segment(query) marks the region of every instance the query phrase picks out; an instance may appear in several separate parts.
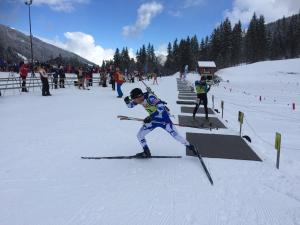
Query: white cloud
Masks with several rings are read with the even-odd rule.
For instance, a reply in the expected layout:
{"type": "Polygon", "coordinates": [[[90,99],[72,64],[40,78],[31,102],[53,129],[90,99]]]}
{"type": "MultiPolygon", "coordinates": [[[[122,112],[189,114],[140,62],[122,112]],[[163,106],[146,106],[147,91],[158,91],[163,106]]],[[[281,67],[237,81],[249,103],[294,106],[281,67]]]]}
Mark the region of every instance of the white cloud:
{"type": "Polygon", "coordinates": [[[124,36],[129,36],[138,34],[138,33],[147,28],[150,24],[152,19],[157,15],[162,12],[163,8],[163,5],[154,1],[154,2],[149,3],[145,3],[140,6],[138,10],[137,20],[136,21],[134,25],[130,25],[126,26],[123,27],[123,32],[122,32],[124,36]]]}
{"type": "Polygon", "coordinates": [[[183,1],[182,1],[178,4],[171,6],[173,8],[168,10],[168,14],[174,17],[180,18],[181,17],[186,13],[189,13],[190,8],[195,8],[201,6],[199,5],[204,5],[206,2],[206,0],[185,0],[183,1]]]}
{"type": "Polygon", "coordinates": [[[252,17],[255,11],[258,15],[264,15],[266,22],[271,22],[281,18],[284,16],[289,16],[298,13],[300,9],[300,0],[234,0],[233,5],[231,10],[227,10],[224,12],[224,16],[229,18],[235,24],[239,19],[245,25],[247,25],[252,17]]]}
{"type": "MultiPolygon", "coordinates": [[[[86,34],[82,32],[65,32],[64,35],[66,39],[64,42],[60,41],[58,37],[57,37],[53,40],[46,39],[44,38],[40,38],[44,41],[49,43],[66,50],[73,52],[86,59],[99,65],[101,65],[103,60],[108,60],[112,59],[114,54],[114,50],[112,49],[105,49],[101,46],[96,44],[94,39],[92,35],[86,34]]],[[[133,54],[133,50],[129,48],[129,52],[132,56],[133,54]]]]}
{"type": "Polygon", "coordinates": [[[167,56],[168,52],[167,54],[167,48],[168,44],[162,44],[155,50],[155,54],[158,55],[163,55],[167,56]]]}
{"type": "Polygon", "coordinates": [[[185,0],[184,3],[183,8],[186,8],[195,7],[203,3],[203,0],[185,0]]]}
{"type": "Polygon", "coordinates": [[[181,17],[182,16],[182,12],[179,10],[169,10],[168,12],[171,16],[176,17],[181,17]]]}
{"type": "Polygon", "coordinates": [[[160,63],[161,64],[163,65],[167,59],[167,54],[168,56],[167,49],[167,44],[161,44],[155,51],[156,56],[157,56],[160,63]]]}
{"type": "Polygon", "coordinates": [[[33,5],[46,5],[50,7],[52,9],[56,11],[70,12],[73,11],[76,4],[86,4],[90,1],[88,0],[34,0],[33,3],[33,5]]]}
{"type": "Polygon", "coordinates": [[[136,54],[134,50],[135,49],[130,48],[128,49],[129,57],[135,59],[136,58],[136,54]]]}

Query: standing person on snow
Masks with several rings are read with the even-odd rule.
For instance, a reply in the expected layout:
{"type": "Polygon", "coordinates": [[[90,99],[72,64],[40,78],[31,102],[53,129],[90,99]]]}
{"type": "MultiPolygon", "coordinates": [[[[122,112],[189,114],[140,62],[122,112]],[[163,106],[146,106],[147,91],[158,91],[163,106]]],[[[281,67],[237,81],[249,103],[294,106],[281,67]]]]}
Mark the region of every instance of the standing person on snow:
{"type": "Polygon", "coordinates": [[[136,154],[136,157],[147,158],[151,158],[151,153],[148,146],[146,141],[145,136],[156,128],[160,127],[165,130],[175,139],[187,147],[195,153],[195,148],[185,139],[180,135],[179,135],[170,118],[168,110],[164,102],[159,99],[154,95],[147,92],[143,93],[141,89],[135,87],[130,93],[130,97],[125,97],[124,100],[128,107],[128,108],[132,108],[138,105],[141,104],[150,115],[144,119],[144,125],[140,129],[137,135],[137,137],[144,151],[136,154]]]}
{"type": "Polygon", "coordinates": [[[26,64],[23,62],[21,62],[20,65],[19,73],[22,80],[22,92],[28,92],[27,88],[26,87],[26,80],[28,73],[28,68],[27,64],[26,64]]]}
{"type": "Polygon", "coordinates": [[[195,85],[197,96],[196,105],[193,112],[193,118],[195,118],[195,116],[200,105],[201,104],[205,105],[204,106],[206,118],[207,121],[208,119],[208,110],[207,106],[208,102],[207,97],[207,93],[209,92],[210,88],[211,87],[207,84],[205,76],[202,76],[200,80],[201,81],[195,81],[195,85]]]}
{"type": "Polygon", "coordinates": [[[115,82],[117,83],[117,90],[118,96],[116,97],[121,98],[122,98],[123,94],[122,90],[121,89],[122,84],[126,81],[125,80],[123,73],[122,75],[122,72],[120,72],[119,68],[116,68],[116,71],[114,75],[115,82]]]}
{"type": "Polygon", "coordinates": [[[153,85],[156,84],[158,85],[157,73],[156,70],[153,74],[153,85]]]}
{"type": "Polygon", "coordinates": [[[37,68],[39,75],[40,73],[40,78],[42,82],[42,96],[51,96],[50,91],[49,93],[49,88],[48,75],[45,69],[46,66],[44,65],[38,66],[38,70],[37,68]]]}
{"type": "MultiPolygon", "coordinates": [[[[57,67],[55,66],[53,66],[52,69],[52,74],[53,78],[54,88],[57,89],[58,87],[58,80],[59,72],[57,67]]],[[[52,87],[53,89],[53,86],[52,87]]]]}
{"type": "Polygon", "coordinates": [[[64,71],[64,67],[61,65],[59,68],[59,84],[60,88],[65,88],[65,80],[66,76],[64,71]]]}
{"type": "Polygon", "coordinates": [[[115,91],[115,84],[114,73],[112,67],[110,67],[109,72],[110,81],[109,82],[111,85],[113,91],[115,91]]]}

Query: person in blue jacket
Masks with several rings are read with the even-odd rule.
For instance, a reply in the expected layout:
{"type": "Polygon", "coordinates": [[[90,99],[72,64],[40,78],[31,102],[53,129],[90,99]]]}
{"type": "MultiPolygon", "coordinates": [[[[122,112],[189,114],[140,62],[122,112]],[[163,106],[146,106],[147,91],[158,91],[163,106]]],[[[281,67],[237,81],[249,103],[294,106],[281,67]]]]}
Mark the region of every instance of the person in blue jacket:
{"type": "Polygon", "coordinates": [[[143,148],[143,152],[136,154],[137,157],[143,157],[147,158],[151,157],[151,153],[146,141],[145,136],[149,133],[155,129],[159,127],[165,130],[175,139],[181,143],[189,148],[190,150],[195,151],[194,145],[192,145],[184,138],[178,133],[170,118],[168,108],[166,107],[166,103],[162,101],[154,95],[148,92],[144,93],[141,89],[135,87],[130,93],[130,97],[128,96],[124,98],[126,104],[130,109],[138,105],[142,105],[149,114],[144,120],[144,124],[140,129],[137,135],[138,140],[143,148]]]}

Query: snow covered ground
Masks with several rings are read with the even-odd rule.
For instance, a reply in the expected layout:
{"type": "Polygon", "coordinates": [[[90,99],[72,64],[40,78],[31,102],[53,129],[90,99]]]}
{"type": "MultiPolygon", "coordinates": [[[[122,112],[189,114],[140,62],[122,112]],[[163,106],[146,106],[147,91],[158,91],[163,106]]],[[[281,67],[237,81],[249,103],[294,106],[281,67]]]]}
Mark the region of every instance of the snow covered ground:
{"type": "MultiPolygon", "coordinates": [[[[252,137],[251,146],[263,160],[263,162],[215,159],[204,158],[215,182],[214,186],[210,185],[196,157],[185,157],[185,148],[171,138],[162,130],[155,130],[146,137],[154,155],[182,155],[183,159],[115,160],[81,160],[80,156],[121,155],[131,155],[141,150],[135,135],[142,124],[131,121],[119,121],[116,115],[128,115],[144,118],[147,114],[140,106],[129,110],[110,88],[94,87],[89,91],[79,90],[72,87],[51,91],[52,97],[42,97],[40,91],[4,96],[0,98],[0,225],[7,225],[108,224],[116,225],[135,224],[179,225],[184,224],[228,224],[237,225],[270,224],[295,225],[300,224],[300,139],[300,88],[300,59],[260,63],[222,70],[217,73],[226,81],[213,88],[210,94],[215,94],[217,109],[221,100],[225,102],[224,122],[229,129],[213,131],[212,133],[238,134],[237,111],[242,110],[245,114],[246,122],[243,133],[252,137]],[[282,132],[282,150],[280,170],[275,169],[276,152],[273,147],[275,131],[282,132]],[[296,102],[296,111],[291,110],[291,102],[296,102]],[[264,99],[259,102],[259,94],[264,99]]],[[[176,105],[177,96],[176,75],[159,79],[159,86],[147,82],[154,91],[167,102],[172,114],[179,115],[181,106],[176,105]]],[[[133,87],[143,87],[141,83],[124,84],[124,93],[128,94],[133,87]]],[[[211,133],[197,129],[179,127],[179,131],[183,136],[187,131],[211,133]]],[[[192,82],[198,76],[189,74],[188,79],[192,82]]]]}

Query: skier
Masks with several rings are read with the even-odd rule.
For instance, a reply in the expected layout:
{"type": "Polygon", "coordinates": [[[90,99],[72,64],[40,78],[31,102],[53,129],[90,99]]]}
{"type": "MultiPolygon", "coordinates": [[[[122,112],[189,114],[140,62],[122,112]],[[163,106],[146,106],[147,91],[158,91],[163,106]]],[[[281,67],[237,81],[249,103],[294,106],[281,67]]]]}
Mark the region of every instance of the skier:
{"type": "Polygon", "coordinates": [[[195,147],[189,143],[186,139],[179,135],[170,118],[168,110],[165,104],[167,104],[156,97],[156,96],[148,92],[144,93],[138,88],[134,88],[130,93],[130,97],[128,96],[124,98],[125,103],[127,104],[128,108],[132,108],[138,105],[138,104],[142,105],[145,109],[150,115],[144,119],[144,125],[140,129],[137,135],[137,137],[144,151],[136,154],[135,157],[146,158],[151,158],[151,153],[148,146],[146,141],[145,136],[153,130],[159,127],[165,130],[175,139],[187,147],[195,153],[195,147]]]}
{"type": "Polygon", "coordinates": [[[183,75],[183,81],[185,81],[187,76],[188,70],[188,65],[185,65],[183,75]]]}
{"type": "Polygon", "coordinates": [[[157,73],[154,72],[153,75],[153,85],[156,84],[158,85],[157,73]]]}
{"type": "Polygon", "coordinates": [[[195,85],[197,96],[196,105],[193,112],[193,118],[195,118],[195,116],[200,105],[202,103],[204,106],[206,118],[207,121],[208,119],[208,111],[207,104],[208,102],[207,97],[207,93],[208,93],[210,89],[210,85],[207,84],[205,76],[202,76],[200,80],[201,81],[195,81],[195,85]]]}

